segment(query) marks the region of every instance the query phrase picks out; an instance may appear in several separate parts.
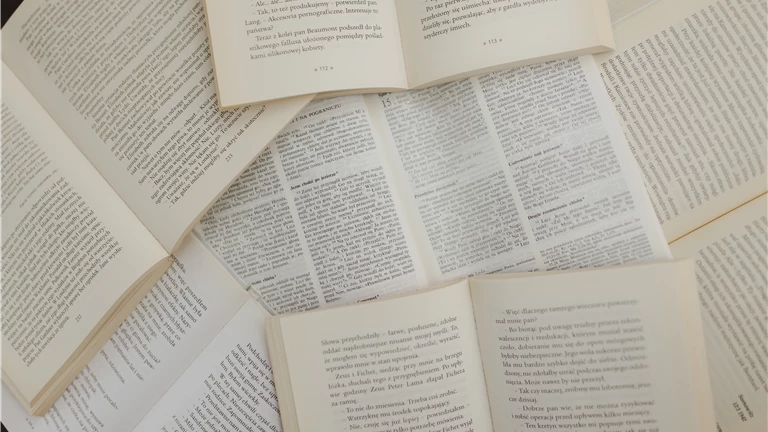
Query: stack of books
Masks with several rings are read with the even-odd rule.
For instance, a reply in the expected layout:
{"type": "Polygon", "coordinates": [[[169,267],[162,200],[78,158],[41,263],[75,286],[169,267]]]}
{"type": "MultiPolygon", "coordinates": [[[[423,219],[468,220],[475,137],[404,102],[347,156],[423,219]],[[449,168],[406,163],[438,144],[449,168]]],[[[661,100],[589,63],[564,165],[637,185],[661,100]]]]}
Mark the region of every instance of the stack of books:
{"type": "Polygon", "coordinates": [[[765,0],[514,0],[166,1],[105,2],[25,0],[3,29],[2,168],[2,422],[11,432],[72,430],[255,431],[521,431],[525,430],[762,432],[768,428],[768,160],[768,5],[765,0]]]}

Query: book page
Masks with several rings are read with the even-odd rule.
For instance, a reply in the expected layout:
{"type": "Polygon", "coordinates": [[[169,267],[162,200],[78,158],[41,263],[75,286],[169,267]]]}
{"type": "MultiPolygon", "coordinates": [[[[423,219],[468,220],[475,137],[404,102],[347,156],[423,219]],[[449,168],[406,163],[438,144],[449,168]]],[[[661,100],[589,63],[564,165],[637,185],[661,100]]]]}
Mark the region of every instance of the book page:
{"type": "Polygon", "coordinates": [[[725,432],[754,432],[767,430],[768,380],[766,368],[768,361],[768,349],[766,345],[768,338],[768,278],[768,198],[764,195],[672,243],[671,248],[675,258],[695,258],[710,373],[712,384],[718,430],[725,432]]]}
{"type": "Polygon", "coordinates": [[[351,97],[313,102],[281,134],[202,219],[194,231],[245,285],[251,285],[276,312],[283,313],[351,303],[417,289],[482,273],[590,267],[670,257],[637,169],[592,64],[575,59],[490,75],[422,91],[379,96],[351,97]],[[558,99],[557,111],[546,106],[530,112],[523,124],[510,120],[522,117],[518,102],[528,107],[558,99]],[[530,88],[532,79],[541,80],[542,86],[530,88]],[[318,211],[324,204],[334,211],[318,211]]]}
{"type": "Polygon", "coordinates": [[[605,0],[499,0],[492,2],[484,0],[397,0],[397,5],[409,82],[411,88],[445,82],[467,76],[560,58],[565,58],[609,50],[613,44],[610,18],[605,0]]]}
{"type": "Polygon", "coordinates": [[[659,0],[616,26],[616,53],[597,56],[596,60],[633,152],[641,169],[658,217],[670,242],[765,192],[768,184],[766,168],[768,131],[765,112],[768,101],[765,78],[768,23],[765,1],[731,0],[706,1],[698,0],[659,0]]]}
{"type": "Polygon", "coordinates": [[[226,108],[251,103],[313,93],[382,88],[407,88],[408,84],[394,0],[355,0],[284,2],[255,2],[244,0],[222,1],[209,0],[205,2],[221,106],[226,108]]]}
{"type": "Polygon", "coordinates": [[[444,288],[387,300],[284,317],[280,317],[276,329],[282,340],[281,353],[274,353],[270,341],[270,355],[274,362],[276,354],[287,362],[284,366],[290,375],[290,381],[277,381],[285,431],[370,430],[374,431],[407,430],[449,430],[490,432],[491,425],[483,374],[478,348],[468,283],[464,281],[444,288]],[[287,390],[292,398],[283,402],[283,393],[287,390]],[[286,412],[284,404],[295,408],[295,413],[286,412]],[[291,385],[290,389],[280,389],[280,385],[291,385]]]}
{"type": "Polygon", "coordinates": [[[92,0],[57,1],[27,0],[20,6],[3,30],[3,59],[168,252],[172,252],[204,211],[307,102],[309,97],[265,105],[256,105],[225,113],[219,112],[202,5],[194,0],[155,2],[148,0],[104,3],[92,0]]]}
{"type": "Polygon", "coordinates": [[[506,278],[495,277],[471,279],[472,297],[495,430],[575,430],[587,432],[674,431],[714,431],[715,427],[693,271],[691,262],[666,262],[661,264],[506,278]]]}
{"type": "Polygon", "coordinates": [[[183,372],[249,298],[248,294],[231,279],[195,238],[190,238],[184,243],[175,256],[174,264],[99,352],[44,417],[29,417],[4,385],[2,394],[3,412],[2,422],[12,431],[52,432],[66,430],[88,430],[109,432],[119,430],[131,430],[150,410],[183,372]]]}
{"type": "Polygon", "coordinates": [[[261,295],[269,306],[279,313],[289,313],[333,305],[347,304],[420,288],[426,285],[416,247],[383,159],[366,104],[360,96],[314,101],[296,118],[237,180],[202,219],[194,231],[240,280],[261,295]]]}
{"type": "Polygon", "coordinates": [[[125,298],[131,295],[130,288],[153,268],[167,258],[166,252],[18,80],[3,63],[2,138],[2,322],[3,370],[13,381],[18,391],[30,403],[81,346],[125,298]]]}
{"type": "Polygon", "coordinates": [[[225,430],[229,432],[280,431],[280,417],[265,335],[264,322],[269,313],[250,299],[240,309],[155,406],[135,429],[139,431],[206,431],[225,430]]]}
{"type": "Polygon", "coordinates": [[[453,280],[475,274],[594,267],[670,257],[669,252],[636,167],[592,60],[588,57],[562,60],[499,72],[413,92],[365,96],[376,125],[387,145],[382,147],[394,165],[396,187],[406,199],[410,225],[424,251],[424,264],[432,282],[453,280]]]}

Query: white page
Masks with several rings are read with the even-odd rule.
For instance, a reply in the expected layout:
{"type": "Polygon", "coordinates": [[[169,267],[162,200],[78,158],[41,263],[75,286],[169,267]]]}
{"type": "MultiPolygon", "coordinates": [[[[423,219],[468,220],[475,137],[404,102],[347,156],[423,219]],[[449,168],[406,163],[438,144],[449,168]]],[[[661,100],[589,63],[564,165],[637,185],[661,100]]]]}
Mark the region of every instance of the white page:
{"type": "Polygon", "coordinates": [[[676,258],[690,257],[696,259],[696,273],[700,285],[699,292],[702,305],[702,314],[718,429],[724,432],[763,432],[768,427],[767,398],[768,390],[766,365],[768,358],[766,349],[768,318],[768,254],[768,198],[764,195],[672,243],[671,250],[676,258]]]}
{"type": "Polygon", "coordinates": [[[768,47],[768,19],[765,1],[729,0],[658,0],[615,26],[616,52],[595,57],[633,152],[643,172],[648,190],[668,241],[676,239],[765,192],[768,186],[766,105],[768,101],[766,89],[766,51],[768,47]]]}
{"type": "Polygon", "coordinates": [[[384,430],[391,429],[430,430],[438,425],[448,430],[489,432],[491,428],[487,398],[467,280],[448,287],[402,297],[329,310],[316,311],[281,318],[279,324],[287,364],[283,366],[290,375],[290,383],[299,429],[303,432],[338,430],[384,430]]]}
{"type": "Polygon", "coordinates": [[[212,207],[195,228],[195,232],[246,285],[250,285],[277,313],[288,313],[373,299],[422,287],[427,284],[412,235],[406,223],[397,190],[391,186],[392,175],[383,160],[381,145],[361,96],[314,101],[290,124],[212,207]]]}
{"type": "Polygon", "coordinates": [[[217,81],[222,106],[229,107],[305,94],[358,89],[393,88],[405,89],[408,85],[394,0],[358,1],[312,1],[272,3],[241,0],[226,1],[208,0],[206,6],[217,81]]]}
{"type": "Polygon", "coordinates": [[[176,253],[176,262],[110,340],[44,417],[30,417],[3,385],[3,423],[12,431],[27,431],[91,430],[108,432],[131,429],[157,402],[166,391],[249,298],[248,294],[237,284],[195,238],[191,236],[176,253]]]}
{"type": "Polygon", "coordinates": [[[128,294],[129,288],[154,266],[167,258],[167,254],[93,167],[3,63],[3,208],[2,212],[3,296],[3,371],[12,379],[24,398],[29,402],[67,361],[115,305],[128,294]]]}
{"type": "Polygon", "coordinates": [[[477,274],[593,267],[667,258],[670,254],[637,169],[592,60],[582,57],[509,70],[417,91],[365,97],[389,159],[395,165],[393,177],[409,216],[409,225],[417,237],[416,244],[423,248],[425,268],[432,283],[457,279],[477,274]]]}
{"type": "Polygon", "coordinates": [[[264,319],[270,314],[254,301],[247,301],[206,348],[196,359],[135,429],[139,431],[204,431],[221,429],[233,432],[258,431],[280,431],[280,419],[264,329],[264,319]]]}
{"type": "Polygon", "coordinates": [[[223,113],[218,109],[202,4],[193,0],[170,2],[99,2],[92,0],[27,0],[18,9],[3,30],[3,59],[168,252],[172,252],[201,214],[255,157],[269,141],[312,97],[307,97],[223,113]]]}
{"type": "Polygon", "coordinates": [[[473,302],[495,431],[534,430],[575,430],[587,432],[655,430],[660,431],[715,431],[709,383],[706,379],[706,364],[691,261],[543,275],[528,275],[518,278],[476,278],[471,280],[473,302]]]}
{"type": "Polygon", "coordinates": [[[212,208],[195,231],[243,283],[252,286],[278,314],[366,300],[482,273],[558,269],[616,264],[671,256],[649,201],[640,176],[591,59],[568,60],[507,71],[419,91],[378,96],[350,97],[313,102],[290,124],[212,208]],[[562,111],[550,110],[547,100],[557,100],[562,111]],[[580,199],[587,204],[576,218],[579,206],[570,204],[580,199]],[[322,202],[334,211],[319,211],[322,202]],[[441,208],[428,203],[442,201],[441,208]]]}

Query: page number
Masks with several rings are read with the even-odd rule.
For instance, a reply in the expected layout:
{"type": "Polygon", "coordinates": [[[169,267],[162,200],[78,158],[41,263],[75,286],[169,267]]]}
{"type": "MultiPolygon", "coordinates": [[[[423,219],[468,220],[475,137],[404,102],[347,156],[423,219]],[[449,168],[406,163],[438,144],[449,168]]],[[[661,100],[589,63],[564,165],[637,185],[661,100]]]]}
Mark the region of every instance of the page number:
{"type": "Polygon", "coordinates": [[[83,315],[79,314],[75,317],[75,321],[78,322],[80,322],[81,318],[82,320],[82,316],[83,315]]]}

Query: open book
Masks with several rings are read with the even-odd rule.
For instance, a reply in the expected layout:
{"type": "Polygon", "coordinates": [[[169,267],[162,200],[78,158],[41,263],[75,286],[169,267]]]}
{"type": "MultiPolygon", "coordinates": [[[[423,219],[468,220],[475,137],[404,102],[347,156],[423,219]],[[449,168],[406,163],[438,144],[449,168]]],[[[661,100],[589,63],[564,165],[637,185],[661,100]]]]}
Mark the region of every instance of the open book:
{"type": "Polygon", "coordinates": [[[312,102],[276,138],[201,220],[194,231],[242,283],[258,292],[277,313],[288,313],[361,301],[432,286],[478,274],[553,270],[614,265],[671,257],[632,156],[591,57],[554,61],[485,75],[416,91],[378,95],[350,96],[312,102]]]}
{"type": "Polygon", "coordinates": [[[613,46],[610,16],[605,0],[460,0],[303,1],[295,2],[229,0],[231,1],[205,1],[221,108],[320,92],[324,96],[354,93],[402,90],[425,87],[483,73],[549,60],[605,51],[613,46]]]}
{"type": "Polygon", "coordinates": [[[204,431],[223,430],[238,432],[279,430],[280,420],[265,336],[264,319],[269,315],[218,263],[194,236],[189,236],[176,253],[173,265],[46,414],[40,417],[29,416],[5,385],[2,393],[3,423],[12,432],[50,432],[85,430],[101,432],[144,431],[204,431]]]}
{"type": "Polygon", "coordinates": [[[2,378],[32,413],[43,413],[86,364],[170,264],[169,257],[205,211],[275,135],[310,99],[300,98],[223,113],[217,109],[202,6],[191,1],[167,2],[102,2],[96,9],[91,2],[26,0],[3,29],[2,178],[2,318],[2,378]]]}
{"type": "Polygon", "coordinates": [[[765,0],[658,0],[615,26],[616,52],[595,56],[610,97],[614,104],[633,153],[644,175],[647,188],[668,241],[673,241],[768,191],[768,147],[767,95],[765,82],[768,21],[765,0]],[[725,32],[717,37],[711,36],[720,31],[725,32]]]}
{"type": "Polygon", "coordinates": [[[503,431],[553,429],[591,431],[643,429],[648,430],[693,431],[714,430],[712,405],[692,261],[678,261],[597,270],[471,278],[445,287],[403,297],[267,319],[267,336],[284,431],[377,430],[503,431]]]}
{"type": "Polygon", "coordinates": [[[766,396],[768,392],[768,262],[768,212],[765,195],[768,188],[768,117],[768,94],[766,90],[768,39],[768,3],[764,0],[657,0],[615,26],[617,52],[596,57],[607,90],[613,101],[632,150],[643,173],[652,202],[675,257],[696,257],[702,304],[718,429],[727,432],[763,432],[768,428],[766,396]]]}
{"type": "MultiPolygon", "coordinates": [[[[632,267],[553,274],[476,278],[444,288],[396,299],[284,318],[283,334],[294,338],[297,321],[334,317],[304,329],[307,342],[329,331],[327,341],[346,335],[353,338],[380,331],[382,340],[401,340],[375,349],[383,366],[413,375],[397,382],[407,393],[362,394],[354,387],[331,389],[325,384],[339,381],[324,369],[333,367],[335,373],[350,374],[335,357],[362,354],[347,349],[376,343],[372,340],[345,341],[343,345],[307,345],[310,380],[300,381],[291,374],[292,384],[319,394],[317,409],[333,416],[337,410],[372,404],[371,419],[363,420],[366,410],[344,415],[342,420],[369,430],[379,421],[379,429],[395,429],[394,418],[412,427],[429,415],[432,422],[467,423],[477,431],[490,431],[488,394],[505,395],[497,402],[504,415],[493,420],[562,425],[593,424],[602,430],[621,421],[627,427],[681,431],[705,430],[713,423],[691,264],[665,262],[632,267]],[[325,405],[333,393],[335,402],[356,400],[356,404],[325,405]],[[353,313],[355,327],[343,319],[353,313]],[[437,366],[417,365],[432,359],[437,366]],[[443,373],[443,380],[427,382],[443,373]],[[394,320],[391,327],[376,325],[394,320]],[[406,387],[419,379],[424,384],[406,387]],[[491,385],[486,388],[483,369],[491,385]],[[502,375],[491,383],[494,372],[502,375]],[[562,395],[550,391],[562,387],[562,395]],[[386,419],[381,412],[394,413],[386,419]]],[[[224,430],[235,432],[280,430],[280,416],[289,431],[290,397],[276,392],[272,372],[278,365],[270,362],[265,325],[266,311],[248,296],[193,236],[177,251],[175,264],[44,417],[30,417],[3,386],[3,422],[12,432],[54,432],[64,430],[123,431],[224,430]]],[[[344,382],[370,379],[373,387],[374,376],[340,380],[344,382]]],[[[285,370],[275,376],[282,388],[285,370]]],[[[342,430],[319,424],[319,430],[342,430]]],[[[290,352],[290,363],[302,362],[290,352]]]]}

